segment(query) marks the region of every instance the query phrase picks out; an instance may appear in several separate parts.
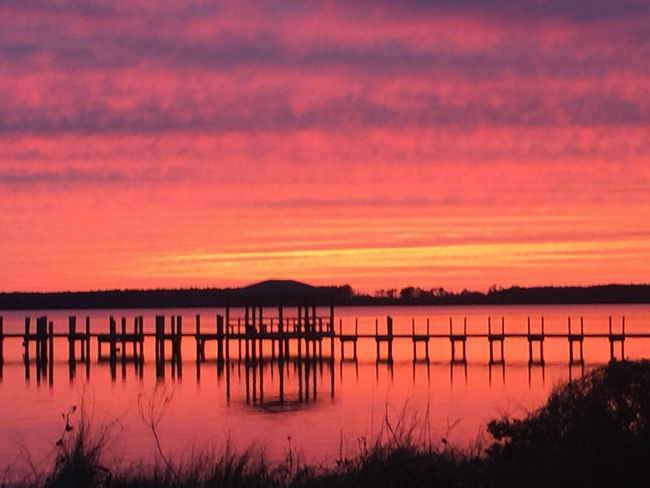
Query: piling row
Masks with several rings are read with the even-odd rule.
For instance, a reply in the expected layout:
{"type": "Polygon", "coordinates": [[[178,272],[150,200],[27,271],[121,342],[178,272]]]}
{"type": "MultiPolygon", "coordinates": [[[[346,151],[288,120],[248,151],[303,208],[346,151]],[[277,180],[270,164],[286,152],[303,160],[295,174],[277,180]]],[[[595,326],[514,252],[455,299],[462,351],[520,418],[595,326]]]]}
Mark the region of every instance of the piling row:
{"type": "Polygon", "coordinates": [[[44,316],[36,319],[36,330],[32,331],[32,321],[30,317],[25,318],[23,334],[5,334],[3,319],[0,315],[0,378],[3,371],[5,339],[20,337],[23,341],[23,357],[28,378],[31,364],[36,364],[36,379],[44,378],[52,369],[55,337],[67,338],[68,344],[68,360],[72,379],[77,363],[84,363],[88,374],[90,362],[90,344],[93,337],[97,344],[97,361],[108,361],[115,376],[117,363],[133,363],[140,372],[144,363],[144,343],[146,337],[155,337],[155,360],[157,376],[165,376],[165,364],[170,363],[173,377],[182,375],[182,341],[184,337],[194,337],[196,345],[196,363],[206,362],[206,344],[213,342],[216,346],[216,361],[220,368],[235,359],[249,365],[272,361],[285,362],[297,358],[301,360],[323,359],[323,341],[329,341],[330,348],[329,359],[334,360],[334,344],[337,339],[340,344],[340,360],[346,361],[346,345],[352,345],[352,361],[358,361],[357,345],[360,340],[372,339],[376,342],[376,362],[393,362],[393,344],[395,340],[411,340],[413,348],[413,362],[430,362],[429,346],[430,340],[445,339],[449,341],[450,364],[467,364],[467,340],[472,339],[486,339],[489,347],[489,365],[505,365],[505,340],[525,339],[528,345],[528,365],[545,365],[544,346],[547,339],[564,339],[568,342],[569,364],[584,364],[584,343],[586,338],[600,338],[609,340],[611,360],[625,359],[625,340],[632,338],[650,338],[650,334],[626,333],[624,316],[621,321],[620,331],[616,333],[610,316],[608,333],[585,334],[583,318],[577,325],[568,318],[567,333],[547,333],[543,316],[536,328],[528,317],[526,333],[506,333],[505,320],[501,319],[500,327],[494,328],[490,317],[487,322],[487,333],[467,333],[467,318],[459,325],[449,318],[449,334],[431,334],[429,318],[426,322],[426,331],[416,329],[415,318],[409,334],[396,334],[393,329],[393,319],[386,316],[385,327],[376,319],[374,334],[360,334],[357,319],[352,333],[344,333],[342,321],[336,334],[333,327],[333,311],[328,319],[317,316],[315,307],[300,307],[296,318],[284,318],[280,307],[278,317],[264,317],[262,307],[247,307],[243,317],[231,320],[228,309],[225,316],[216,315],[213,332],[203,330],[200,315],[196,316],[194,333],[184,333],[182,316],[155,316],[155,330],[153,334],[144,332],[144,320],[142,316],[134,317],[130,331],[125,317],[118,320],[111,316],[108,320],[109,333],[91,333],[90,317],[86,317],[84,326],[78,331],[76,316],[69,317],[67,333],[53,334],[53,323],[44,316]],[[234,343],[236,352],[232,354],[231,348],[234,343]],[[424,357],[417,351],[423,349],[424,357]],[[270,358],[264,355],[270,350],[270,358]]]}

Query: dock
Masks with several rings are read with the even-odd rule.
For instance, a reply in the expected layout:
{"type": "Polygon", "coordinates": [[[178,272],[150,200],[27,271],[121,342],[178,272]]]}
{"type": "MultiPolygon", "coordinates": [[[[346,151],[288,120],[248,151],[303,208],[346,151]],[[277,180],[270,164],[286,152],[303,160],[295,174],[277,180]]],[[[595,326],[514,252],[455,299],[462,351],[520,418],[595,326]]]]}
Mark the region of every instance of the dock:
{"type": "Polygon", "coordinates": [[[127,378],[127,365],[142,379],[145,362],[154,363],[156,378],[163,380],[167,375],[179,380],[188,364],[194,361],[197,382],[205,363],[215,364],[218,378],[225,378],[226,398],[230,398],[231,373],[245,381],[247,402],[265,408],[280,408],[285,404],[306,402],[316,398],[318,388],[317,376],[322,381],[324,367],[329,371],[329,394],[334,397],[335,361],[339,362],[341,374],[345,362],[355,363],[358,372],[358,346],[365,341],[364,360],[373,354],[378,378],[383,365],[392,377],[395,350],[400,342],[400,361],[408,360],[409,343],[412,351],[413,376],[424,367],[428,376],[434,350],[437,364],[441,356],[447,358],[452,383],[461,367],[467,380],[468,343],[472,343],[474,352],[483,343],[491,383],[493,368],[499,368],[505,382],[506,357],[505,342],[512,343],[509,350],[520,348],[517,361],[527,356],[530,383],[533,368],[540,368],[543,379],[546,361],[544,347],[550,340],[555,342],[555,357],[558,342],[566,343],[566,355],[570,376],[575,365],[585,370],[585,350],[593,340],[600,340],[602,350],[608,344],[610,361],[625,360],[625,345],[630,341],[650,339],[650,334],[626,331],[626,317],[610,318],[600,332],[586,332],[583,319],[567,318],[565,330],[548,332],[544,317],[528,317],[525,322],[511,325],[516,332],[510,331],[505,319],[494,322],[490,316],[486,318],[484,331],[468,331],[467,319],[437,317],[434,328],[431,319],[412,319],[410,330],[403,322],[397,332],[391,316],[374,319],[374,330],[367,326],[361,333],[358,319],[336,320],[334,307],[299,306],[289,314],[285,307],[250,306],[235,310],[228,308],[210,317],[198,315],[191,317],[173,314],[149,316],[121,317],[108,316],[101,320],[69,315],[66,328],[46,316],[25,317],[23,332],[6,331],[4,320],[0,315],[0,382],[3,378],[6,352],[12,348],[11,357],[15,361],[17,347],[21,347],[25,378],[53,385],[55,353],[60,354],[59,362],[67,361],[70,382],[81,372],[90,379],[91,363],[108,365],[112,381],[127,378]],[[264,371],[279,378],[277,396],[265,392],[264,371]],[[297,399],[286,398],[285,391],[297,391],[297,399]],[[285,383],[290,378],[297,382],[296,389],[285,383]]]}
{"type": "Polygon", "coordinates": [[[487,318],[485,332],[468,333],[466,319],[458,325],[449,319],[448,333],[432,333],[428,318],[425,330],[419,330],[413,318],[411,332],[395,333],[391,316],[384,321],[376,320],[374,333],[360,333],[357,319],[352,330],[346,331],[341,320],[336,331],[333,310],[325,317],[316,315],[316,307],[301,308],[297,317],[283,317],[281,309],[276,316],[268,316],[263,308],[247,309],[243,317],[231,318],[228,313],[215,315],[209,330],[205,318],[197,315],[189,330],[183,328],[183,316],[153,316],[154,332],[145,332],[143,316],[133,317],[130,327],[126,318],[107,317],[109,333],[92,332],[90,317],[85,317],[83,330],[78,330],[76,316],[69,316],[67,332],[54,332],[54,323],[45,316],[24,318],[24,333],[5,333],[3,319],[0,315],[0,372],[4,364],[5,348],[21,340],[25,365],[35,363],[37,374],[46,374],[54,358],[54,339],[61,339],[69,342],[67,362],[72,366],[82,362],[87,368],[91,361],[91,343],[95,342],[96,362],[144,364],[145,341],[155,340],[154,361],[157,365],[169,363],[179,370],[183,362],[182,345],[184,340],[195,340],[195,362],[200,363],[207,361],[206,347],[212,343],[218,364],[234,361],[249,363],[260,361],[287,361],[293,358],[306,359],[335,359],[335,343],[339,342],[340,360],[358,361],[357,344],[362,341],[373,341],[376,345],[376,361],[393,362],[393,344],[397,341],[412,342],[413,362],[429,362],[431,342],[437,341],[439,349],[446,340],[449,346],[449,362],[455,364],[467,364],[467,341],[485,341],[490,365],[506,363],[504,345],[506,341],[520,341],[527,345],[529,363],[544,365],[544,345],[547,340],[561,340],[567,343],[567,359],[570,364],[584,363],[585,343],[593,339],[605,339],[609,342],[610,360],[624,360],[626,340],[650,339],[650,333],[633,333],[626,331],[625,316],[617,327],[610,316],[607,332],[593,333],[585,332],[582,318],[577,325],[568,318],[566,332],[547,332],[543,316],[536,325],[528,318],[526,332],[508,332],[503,318],[497,329],[487,318]],[[346,357],[346,346],[352,346],[352,356],[346,357]]]}

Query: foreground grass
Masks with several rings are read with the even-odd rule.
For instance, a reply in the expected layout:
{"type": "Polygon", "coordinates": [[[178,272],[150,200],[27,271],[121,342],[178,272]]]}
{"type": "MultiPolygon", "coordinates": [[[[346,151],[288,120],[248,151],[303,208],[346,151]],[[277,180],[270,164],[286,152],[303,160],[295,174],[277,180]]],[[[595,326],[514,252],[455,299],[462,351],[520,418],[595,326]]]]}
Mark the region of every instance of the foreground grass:
{"type": "Polygon", "coordinates": [[[101,460],[103,437],[93,438],[84,424],[73,429],[66,420],[66,427],[52,472],[35,481],[17,485],[28,487],[152,487],[261,487],[293,488],[326,487],[584,487],[650,487],[650,362],[612,362],[554,390],[544,406],[522,419],[503,418],[489,423],[488,430],[494,440],[486,450],[462,451],[446,445],[438,446],[416,439],[412,428],[402,422],[395,425],[386,424],[384,435],[371,446],[362,446],[356,456],[339,460],[334,467],[311,466],[296,462],[290,455],[282,464],[268,464],[262,455],[253,451],[238,453],[227,448],[222,454],[202,457],[185,466],[162,465],[113,471],[103,466],[101,460]]]}

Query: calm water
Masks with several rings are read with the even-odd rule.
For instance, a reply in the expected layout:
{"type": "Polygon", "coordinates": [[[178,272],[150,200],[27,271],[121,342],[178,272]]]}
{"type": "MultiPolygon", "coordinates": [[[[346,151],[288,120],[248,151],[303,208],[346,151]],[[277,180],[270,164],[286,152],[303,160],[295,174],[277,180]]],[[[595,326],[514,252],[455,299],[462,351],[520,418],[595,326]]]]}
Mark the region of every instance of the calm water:
{"type": "MultiPolygon", "coordinates": [[[[463,448],[485,437],[485,422],[506,413],[517,417],[541,405],[553,386],[581,372],[580,366],[569,367],[567,339],[548,339],[545,344],[546,367],[528,366],[528,346],[525,339],[508,339],[505,344],[506,367],[488,367],[488,340],[468,338],[467,351],[468,365],[450,365],[450,340],[436,339],[430,342],[430,363],[412,361],[411,340],[394,341],[394,364],[376,363],[374,340],[359,341],[358,362],[339,362],[340,346],[336,341],[334,366],[327,361],[301,369],[290,363],[281,374],[276,363],[249,370],[234,360],[228,373],[217,370],[215,344],[207,345],[208,361],[196,368],[194,339],[184,338],[182,374],[173,376],[168,368],[164,379],[156,378],[152,337],[145,342],[145,366],[141,377],[132,364],[118,365],[116,378],[112,378],[109,364],[95,362],[96,344],[92,343],[89,375],[83,364],[77,365],[76,376],[70,380],[66,339],[56,340],[53,381],[37,380],[33,364],[26,380],[20,339],[5,339],[5,364],[0,382],[0,466],[26,467],[30,460],[46,469],[55,453],[54,446],[64,427],[62,414],[83,403],[96,429],[103,429],[109,437],[108,463],[156,460],[155,441],[146,421],[157,418],[157,430],[165,453],[176,459],[189,459],[193,452],[223,446],[226,441],[243,449],[252,445],[265,449],[271,459],[282,459],[290,448],[309,462],[331,462],[341,455],[356,453],[362,439],[372,439],[380,433],[385,418],[394,423],[404,417],[434,441],[444,438],[463,448]]],[[[528,316],[535,332],[544,316],[545,332],[566,332],[569,316],[576,329],[582,316],[586,333],[607,333],[610,316],[617,332],[625,316],[626,332],[650,332],[650,306],[606,306],[404,307],[340,308],[336,310],[337,333],[341,321],[344,333],[354,332],[356,320],[360,333],[374,333],[376,320],[385,331],[386,316],[393,316],[395,334],[411,332],[414,320],[417,333],[425,333],[428,318],[430,333],[448,333],[450,317],[455,331],[460,332],[466,319],[468,333],[486,333],[488,316],[498,330],[503,316],[507,332],[526,332],[528,316]]],[[[214,315],[224,313],[222,309],[187,309],[179,310],[148,310],[3,312],[5,333],[23,331],[24,318],[45,315],[54,322],[55,332],[67,332],[67,316],[91,317],[93,332],[108,331],[108,316],[127,317],[130,328],[134,316],[144,315],[145,332],[153,330],[155,314],[183,315],[184,332],[193,332],[194,317],[200,313],[204,332],[214,330],[214,315]]],[[[585,339],[585,370],[609,360],[608,339],[585,339]]],[[[650,340],[632,338],[625,343],[626,358],[650,357],[650,340]]],[[[352,346],[347,344],[346,357],[351,357],[352,346]]]]}

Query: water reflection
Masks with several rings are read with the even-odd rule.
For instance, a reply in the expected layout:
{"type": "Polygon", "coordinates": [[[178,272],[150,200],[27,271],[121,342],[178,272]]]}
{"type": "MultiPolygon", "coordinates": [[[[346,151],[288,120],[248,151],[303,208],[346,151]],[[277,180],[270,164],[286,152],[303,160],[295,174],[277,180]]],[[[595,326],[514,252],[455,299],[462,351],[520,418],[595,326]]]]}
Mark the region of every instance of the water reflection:
{"type": "MultiPolygon", "coordinates": [[[[546,378],[545,372],[546,373],[545,362],[528,362],[528,384],[530,388],[533,384],[533,380],[535,377],[534,373],[537,373],[537,377],[541,379],[541,384],[544,385],[546,378]]],[[[569,372],[571,371],[571,367],[569,364],[569,372]]]]}
{"type": "MultiPolygon", "coordinates": [[[[219,343],[218,320],[214,338],[200,344],[185,330],[182,344],[173,340],[192,322],[195,311],[167,314],[162,349],[156,354],[155,325],[148,310],[140,339],[139,311],[129,311],[125,322],[118,311],[112,328],[104,310],[92,316],[97,332],[114,338],[103,343],[100,362],[94,339],[84,342],[86,330],[84,318],[74,324],[75,341],[69,342],[62,333],[69,332],[68,312],[61,318],[52,312],[44,327],[49,336],[49,322],[55,322],[54,340],[38,344],[37,319],[31,318],[27,349],[24,343],[24,316],[11,318],[9,331],[17,337],[7,337],[0,352],[0,393],[5,400],[0,405],[0,458],[3,462],[15,454],[16,436],[31,448],[43,439],[58,438],[60,413],[78,402],[79,389],[92,389],[100,409],[118,417],[142,393],[161,383],[177,390],[162,432],[174,454],[182,455],[189,442],[222,437],[225,428],[245,447],[262,437],[281,455],[288,434],[310,457],[337,456],[342,432],[350,440],[376,432],[369,419],[377,426],[388,405],[399,409],[406,402],[431,412],[431,422],[448,438],[447,425],[455,425],[451,435],[461,446],[474,439],[480,426],[503,411],[520,414],[538,407],[555,384],[578,376],[612,357],[648,357],[648,340],[627,333],[646,334],[650,308],[619,310],[629,317],[623,333],[623,320],[615,318],[610,332],[606,309],[573,311],[567,325],[566,308],[557,313],[541,309],[535,312],[545,316],[543,354],[535,340],[531,362],[528,339],[542,333],[541,319],[531,320],[530,335],[527,326],[528,309],[505,316],[505,330],[510,336],[503,335],[501,311],[477,309],[436,311],[439,315],[454,313],[452,334],[463,340],[455,344],[453,363],[449,317],[424,318],[431,310],[406,310],[416,318],[398,316],[395,310],[382,310],[377,313],[395,316],[391,357],[386,342],[380,342],[380,361],[374,335],[377,319],[345,317],[343,332],[350,338],[332,348],[327,336],[320,341],[267,342],[232,339],[219,343]],[[45,418],[51,424],[47,433],[42,427],[45,418]],[[587,337],[583,352],[580,348],[580,337],[587,337]],[[584,316],[584,336],[579,317],[584,316]]],[[[144,443],[132,457],[144,457],[152,447],[144,443]]],[[[128,428],[138,436],[138,415],[128,428]]],[[[382,328],[379,335],[388,337],[388,330],[382,328]]]]}
{"type": "Polygon", "coordinates": [[[488,381],[490,386],[492,385],[493,375],[493,370],[495,370],[495,374],[499,374],[502,380],[502,384],[505,385],[506,383],[506,368],[505,364],[502,360],[501,362],[490,362],[488,366],[488,381]]]}

